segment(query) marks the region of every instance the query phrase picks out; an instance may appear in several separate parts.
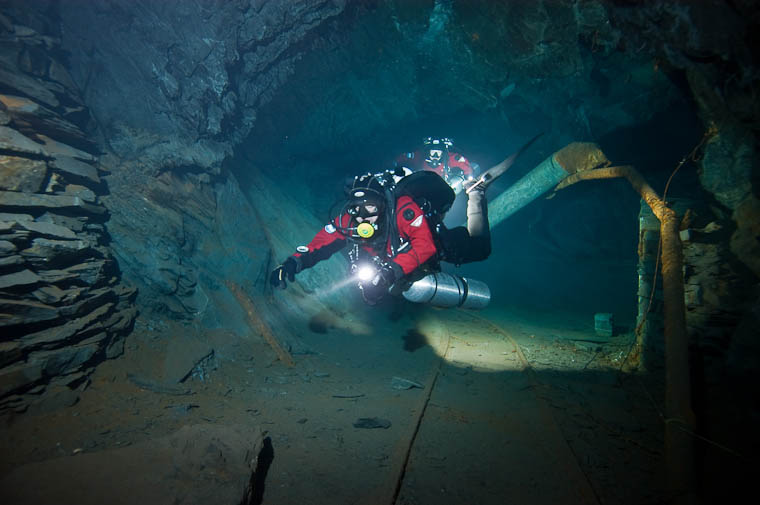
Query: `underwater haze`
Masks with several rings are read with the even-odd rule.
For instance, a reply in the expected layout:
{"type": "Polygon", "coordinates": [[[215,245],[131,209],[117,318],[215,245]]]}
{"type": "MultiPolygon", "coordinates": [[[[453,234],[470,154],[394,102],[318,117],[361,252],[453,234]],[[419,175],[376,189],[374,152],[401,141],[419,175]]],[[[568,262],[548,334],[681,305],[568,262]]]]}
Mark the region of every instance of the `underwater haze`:
{"type": "Polygon", "coordinates": [[[756,445],[760,255],[756,25],[752,2],[552,0],[523,1],[407,0],[178,0],[170,1],[0,0],[0,413],[6,432],[0,451],[0,500],[6,504],[55,503],[428,504],[670,503],[733,502],[748,490],[750,449],[756,445]]]}

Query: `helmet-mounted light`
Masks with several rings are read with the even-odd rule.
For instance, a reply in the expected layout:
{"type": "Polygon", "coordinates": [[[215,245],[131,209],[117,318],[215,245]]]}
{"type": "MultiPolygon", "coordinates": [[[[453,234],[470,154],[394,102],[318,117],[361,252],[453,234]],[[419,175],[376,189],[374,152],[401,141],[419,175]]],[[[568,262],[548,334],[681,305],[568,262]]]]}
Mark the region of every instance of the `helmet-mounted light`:
{"type": "Polygon", "coordinates": [[[437,148],[442,149],[445,147],[447,150],[453,146],[453,140],[449,138],[440,138],[428,137],[423,140],[423,145],[428,146],[428,148],[437,148]]]}

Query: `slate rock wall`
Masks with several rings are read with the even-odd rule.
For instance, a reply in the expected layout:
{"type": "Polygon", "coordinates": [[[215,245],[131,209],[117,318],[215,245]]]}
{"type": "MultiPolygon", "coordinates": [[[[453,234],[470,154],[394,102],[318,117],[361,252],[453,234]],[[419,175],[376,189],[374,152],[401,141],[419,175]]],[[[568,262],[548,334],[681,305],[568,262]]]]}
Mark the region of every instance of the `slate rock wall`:
{"type": "Polygon", "coordinates": [[[293,71],[295,61],[302,56],[304,39],[323,22],[343,11],[343,0],[310,0],[303,2],[252,0],[177,2],[136,2],[129,0],[108,0],[100,2],[53,2],[64,29],[63,46],[68,52],[73,79],[79,86],[97,121],[106,154],[100,161],[111,170],[110,195],[103,200],[111,212],[112,247],[126,276],[139,287],[138,306],[176,318],[216,326],[227,316],[226,280],[234,280],[248,287],[274,259],[249,202],[225,166],[236,145],[246,140],[255,150],[260,140],[247,137],[261,104],[268,102],[293,71]]]}
{"type": "Polygon", "coordinates": [[[123,341],[137,313],[133,303],[135,290],[121,282],[120,273],[109,246],[110,239],[105,226],[109,214],[101,199],[107,192],[95,142],[85,133],[91,118],[61,59],[60,40],[44,16],[3,5],[0,21],[0,335],[0,409],[24,410],[47,389],[70,390],[85,382],[93,366],[104,359],[117,356],[123,351],[123,341]]]}
{"type": "Polygon", "coordinates": [[[345,0],[310,0],[302,2],[263,0],[140,2],[129,0],[107,0],[94,3],[86,1],[60,2],[58,9],[65,30],[64,47],[69,52],[73,79],[83,89],[83,98],[94,112],[109,148],[120,158],[138,157],[155,172],[176,168],[219,174],[222,163],[234,146],[246,138],[260,105],[267,102],[293,70],[294,63],[300,56],[298,44],[313,29],[342,10],[345,0]]]}
{"type": "Polygon", "coordinates": [[[668,1],[649,2],[645,7],[623,0],[611,2],[611,19],[614,25],[624,32],[626,49],[649,54],[665,72],[685,75],[684,83],[699,109],[705,131],[713,130],[699,162],[699,175],[701,186],[714,197],[716,219],[734,221],[727,240],[730,250],[755,277],[755,283],[760,276],[760,202],[757,197],[760,192],[758,137],[760,130],[760,103],[757,99],[757,90],[760,83],[760,60],[756,51],[760,30],[760,20],[755,3],[749,0],[688,2],[668,1]]]}
{"type": "Polygon", "coordinates": [[[698,108],[707,136],[701,156],[696,162],[700,183],[709,196],[702,208],[694,207],[689,217],[682,222],[683,232],[687,313],[692,349],[698,351],[693,359],[701,377],[702,393],[713,401],[744,390],[744,384],[756,383],[760,352],[756,329],[760,315],[760,170],[758,138],[760,131],[760,102],[756,99],[760,81],[760,63],[756,49],[760,20],[754,2],[742,0],[733,2],[708,1],[695,3],[667,1],[653,2],[643,10],[619,1],[614,13],[615,23],[630,34],[629,43],[653,54],[664,68],[680,70],[698,108]],[[730,392],[720,388],[722,383],[730,392]]]}

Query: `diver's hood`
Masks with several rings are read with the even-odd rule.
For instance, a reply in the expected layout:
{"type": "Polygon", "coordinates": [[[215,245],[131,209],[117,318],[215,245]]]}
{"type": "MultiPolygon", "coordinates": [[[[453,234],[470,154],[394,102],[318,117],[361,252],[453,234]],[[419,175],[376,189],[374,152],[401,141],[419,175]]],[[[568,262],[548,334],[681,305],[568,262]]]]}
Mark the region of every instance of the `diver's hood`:
{"type": "Polygon", "coordinates": [[[369,187],[354,187],[349,192],[348,198],[335,215],[330,215],[330,222],[340,223],[335,229],[348,239],[371,247],[385,241],[387,237],[388,207],[388,197],[384,188],[380,186],[383,192],[369,187]],[[374,223],[368,222],[369,218],[378,217],[374,223]],[[356,218],[361,218],[361,222],[356,218]]]}

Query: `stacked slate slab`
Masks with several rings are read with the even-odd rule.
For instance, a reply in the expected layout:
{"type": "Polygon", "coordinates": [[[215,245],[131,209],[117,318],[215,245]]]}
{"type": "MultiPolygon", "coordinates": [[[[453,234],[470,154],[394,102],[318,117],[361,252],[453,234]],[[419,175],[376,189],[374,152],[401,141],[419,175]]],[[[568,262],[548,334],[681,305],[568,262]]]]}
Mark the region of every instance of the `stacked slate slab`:
{"type": "MultiPolygon", "coordinates": [[[[731,224],[714,216],[707,204],[701,201],[681,198],[668,198],[668,204],[675,210],[681,221],[680,239],[683,247],[683,268],[685,315],[692,360],[700,360],[700,368],[723,367],[731,352],[731,334],[735,331],[736,321],[740,316],[736,307],[740,307],[753,287],[741,279],[746,278],[725,242],[732,230],[731,224]]],[[[642,199],[639,216],[638,317],[637,322],[644,346],[645,365],[650,366],[653,356],[663,356],[665,351],[661,264],[658,260],[660,235],[659,222],[646,203],[642,199]],[[651,286],[654,280],[655,284],[654,293],[651,286]],[[659,271],[655,277],[655,267],[659,271]]],[[[721,373],[708,375],[716,377],[721,373]]]]}
{"type": "Polygon", "coordinates": [[[664,355],[664,343],[663,300],[662,279],[659,271],[660,265],[658,259],[660,235],[660,222],[646,202],[640,200],[639,225],[638,263],[637,272],[638,276],[637,303],[637,326],[643,346],[643,358],[645,367],[653,366],[652,360],[656,357],[664,355]]]}
{"type": "Polygon", "coordinates": [[[44,23],[14,17],[12,13],[5,12],[0,15],[0,412],[10,410],[23,411],[31,404],[42,400],[47,389],[76,388],[85,385],[93,367],[104,359],[118,356],[123,350],[123,339],[131,328],[136,312],[134,305],[135,290],[121,282],[118,267],[112,255],[105,223],[109,214],[99,199],[107,190],[98,162],[98,147],[85,132],[92,119],[81,100],[65,68],[55,55],[61,55],[59,39],[37,31],[44,23]]]}

